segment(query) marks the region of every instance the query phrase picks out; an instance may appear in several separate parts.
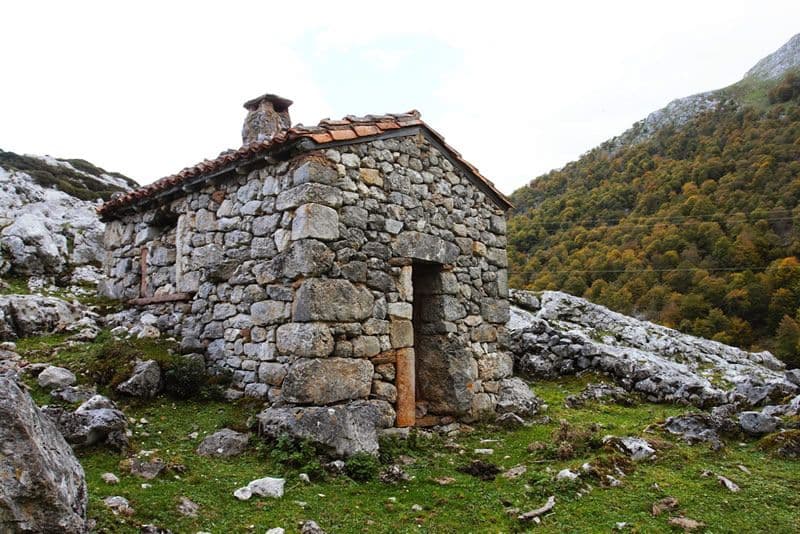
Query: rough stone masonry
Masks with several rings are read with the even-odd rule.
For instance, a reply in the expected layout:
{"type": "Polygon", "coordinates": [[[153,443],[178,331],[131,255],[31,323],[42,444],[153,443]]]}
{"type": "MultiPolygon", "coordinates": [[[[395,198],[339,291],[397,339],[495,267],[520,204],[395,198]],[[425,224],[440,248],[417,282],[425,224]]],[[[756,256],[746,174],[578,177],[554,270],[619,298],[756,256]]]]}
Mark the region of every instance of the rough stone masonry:
{"type": "Polygon", "coordinates": [[[208,368],[232,370],[234,384],[246,395],[266,399],[274,409],[301,413],[315,407],[373,408],[372,424],[380,426],[431,424],[454,418],[467,421],[494,416],[503,391],[511,390],[513,359],[505,347],[508,302],[505,211],[511,204],[415,113],[322,121],[318,127],[281,129],[284,117],[269,118],[272,101],[288,119],[287,100],[267,94],[248,103],[249,112],[262,114],[246,121],[245,136],[254,143],[107,203],[100,211],[107,223],[105,236],[107,281],[102,290],[109,297],[125,300],[155,315],[161,332],[178,337],[187,352],[204,352],[208,368]],[[255,124],[279,129],[254,133],[255,124]]]}

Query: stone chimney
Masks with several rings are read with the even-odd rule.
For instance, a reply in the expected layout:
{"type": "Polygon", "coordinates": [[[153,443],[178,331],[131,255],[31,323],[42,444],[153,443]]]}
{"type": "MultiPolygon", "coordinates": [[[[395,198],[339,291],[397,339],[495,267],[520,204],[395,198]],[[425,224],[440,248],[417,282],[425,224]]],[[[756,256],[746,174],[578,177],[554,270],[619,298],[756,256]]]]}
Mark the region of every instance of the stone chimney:
{"type": "Polygon", "coordinates": [[[291,122],[288,110],[293,101],[272,94],[265,94],[246,102],[244,106],[248,111],[243,127],[242,134],[243,145],[269,140],[282,130],[287,129],[291,126],[291,122]]]}

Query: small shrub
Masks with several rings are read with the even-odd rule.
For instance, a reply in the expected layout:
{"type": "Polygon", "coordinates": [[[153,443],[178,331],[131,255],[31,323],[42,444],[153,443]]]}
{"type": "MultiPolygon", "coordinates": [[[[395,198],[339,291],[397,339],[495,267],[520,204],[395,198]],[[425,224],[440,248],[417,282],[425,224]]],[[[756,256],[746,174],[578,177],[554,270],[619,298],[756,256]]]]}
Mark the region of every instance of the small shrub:
{"type": "Polygon", "coordinates": [[[379,461],[383,464],[392,464],[397,457],[404,455],[415,456],[425,449],[430,447],[434,437],[424,437],[418,432],[416,428],[412,428],[407,438],[391,437],[381,437],[379,440],[379,461]]]}
{"type": "Polygon", "coordinates": [[[348,477],[358,482],[365,482],[374,479],[380,470],[380,466],[378,458],[367,453],[357,453],[346,460],[345,471],[348,477]]]}
{"type": "Polygon", "coordinates": [[[324,470],[320,462],[320,456],[319,452],[313,443],[307,440],[294,439],[287,435],[282,435],[273,442],[269,455],[271,459],[287,467],[291,467],[307,474],[314,479],[320,479],[324,477],[324,470]]]}
{"type": "Polygon", "coordinates": [[[168,366],[162,366],[165,387],[166,393],[179,399],[186,399],[201,396],[207,384],[207,375],[204,362],[200,360],[177,356],[170,361],[168,366]]]}
{"type": "Polygon", "coordinates": [[[770,434],[761,439],[758,444],[758,448],[777,458],[790,459],[796,459],[800,458],[800,430],[792,429],[794,430],[787,430],[770,434]]]}

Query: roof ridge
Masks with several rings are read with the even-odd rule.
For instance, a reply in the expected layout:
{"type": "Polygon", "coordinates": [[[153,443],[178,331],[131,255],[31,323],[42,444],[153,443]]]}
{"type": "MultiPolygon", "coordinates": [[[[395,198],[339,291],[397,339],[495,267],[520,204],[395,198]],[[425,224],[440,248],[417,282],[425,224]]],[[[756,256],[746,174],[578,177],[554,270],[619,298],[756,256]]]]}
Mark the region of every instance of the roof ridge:
{"type": "Polygon", "coordinates": [[[420,111],[413,109],[404,113],[358,116],[350,115],[335,120],[328,118],[323,119],[315,126],[306,126],[299,124],[278,131],[272,138],[243,145],[237,149],[229,149],[222,151],[215,159],[205,159],[174,174],[159,179],[149,184],[114,198],[101,205],[97,210],[101,216],[109,214],[114,210],[148,198],[177,186],[185,181],[223,168],[228,165],[269,150],[298,139],[309,138],[319,145],[375,136],[388,131],[414,126],[423,126],[438,140],[445,149],[471,173],[488,187],[502,202],[510,207],[511,203],[499,190],[459,153],[447,143],[442,135],[422,121],[420,111]]]}

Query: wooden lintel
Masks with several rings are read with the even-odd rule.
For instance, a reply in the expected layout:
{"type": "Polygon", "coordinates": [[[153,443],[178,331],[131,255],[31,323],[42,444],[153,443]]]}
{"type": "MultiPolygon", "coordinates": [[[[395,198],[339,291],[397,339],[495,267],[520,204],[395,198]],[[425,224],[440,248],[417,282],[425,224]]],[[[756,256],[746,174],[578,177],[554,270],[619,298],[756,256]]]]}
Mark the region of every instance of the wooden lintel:
{"type": "Polygon", "coordinates": [[[401,427],[415,426],[416,420],[415,375],[415,357],[413,348],[408,348],[404,349],[399,349],[396,353],[396,364],[395,385],[397,390],[396,413],[396,426],[401,427]]]}
{"type": "Polygon", "coordinates": [[[191,300],[194,295],[190,293],[174,293],[148,297],[143,297],[129,300],[128,304],[134,305],[138,306],[171,302],[177,302],[191,300]]]}

